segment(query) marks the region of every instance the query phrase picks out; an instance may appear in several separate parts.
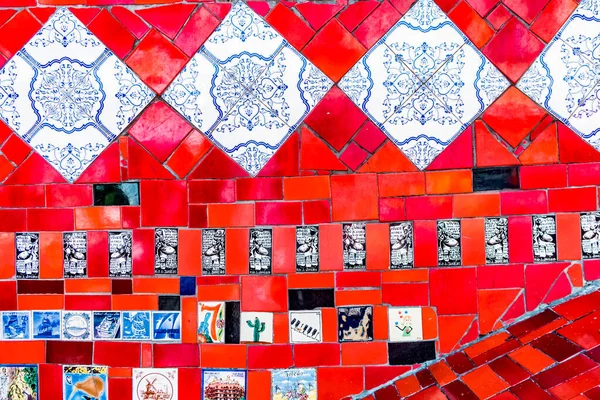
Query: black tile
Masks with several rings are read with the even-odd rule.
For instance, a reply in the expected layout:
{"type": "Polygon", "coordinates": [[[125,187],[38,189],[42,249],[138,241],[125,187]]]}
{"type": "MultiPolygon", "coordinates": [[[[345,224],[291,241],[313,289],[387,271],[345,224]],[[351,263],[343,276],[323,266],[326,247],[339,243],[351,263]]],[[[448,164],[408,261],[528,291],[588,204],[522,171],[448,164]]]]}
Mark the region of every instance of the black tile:
{"type": "Polygon", "coordinates": [[[293,311],[300,310],[310,310],[320,308],[331,308],[335,307],[334,293],[334,289],[291,289],[288,291],[289,301],[289,309],[293,311]]]}
{"type": "Polygon", "coordinates": [[[56,364],[77,365],[90,365],[92,361],[93,342],[55,341],[51,340],[46,342],[46,363],[56,364]]]}
{"type": "Polygon", "coordinates": [[[435,345],[435,341],[421,341],[419,342],[412,342],[390,343],[388,345],[389,365],[410,365],[425,362],[436,358],[435,345]]]}
{"type": "Polygon", "coordinates": [[[130,279],[113,279],[112,282],[112,294],[132,294],[132,280],[130,279]]]}
{"type": "Polygon", "coordinates": [[[515,167],[497,167],[493,168],[477,168],[473,169],[473,192],[496,190],[511,189],[515,189],[519,188],[519,178],[518,169],[515,167]]]}
{"type": "Polygon", "coordinates": [[[60,280],[18,280],[17,287],[18,294],[64,294],[64,281],[60,280]]]}
{"type": "Polygon", "coordinates": [[[121,183],[119,184],[94,184],[93,188],[94,206],[100,206],[125,205],[139,205],[139,187],[138,183],[121,183]]]}
{"type": "Polygon", "coordinates": [[[231,343],[233,344],[240,343],[240,302],[225,302],[225,343],[231,343]]]}
{"type": "Polygon", "coordinates": [[[180,306],[180,296],[172,295],[158,295],[158,311],[180,311],[181,307],[180,306]]]}

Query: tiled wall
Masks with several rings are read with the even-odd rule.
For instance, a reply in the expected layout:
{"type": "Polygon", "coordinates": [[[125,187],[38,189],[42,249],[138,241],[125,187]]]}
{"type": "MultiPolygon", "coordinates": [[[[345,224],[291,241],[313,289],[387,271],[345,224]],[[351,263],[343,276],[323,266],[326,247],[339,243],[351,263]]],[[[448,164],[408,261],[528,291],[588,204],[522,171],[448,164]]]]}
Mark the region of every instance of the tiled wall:
{"type": "Polygon", "coordinates": [[[233,369],[250,400],[270,399],[285,368],[307,368],[319,399],[338,399],[368,390],[499,328],[541,305],[566,296],[600,276],[596,236],[600,158],[596,145],[596,55],[587,39],[569,40],[600,25],[600,19],[573,18],[561,38],[551,41],[573,12],[597,17],[597,1],[561,0],[439,0],[440,12],[426,0],[406,0],[324,3],[262,2],[232,3],[194,2],[147,6],[154,1],[59,1],[0,0],[0,30],[0,278],[0,311],[33,311],[3,314],[0,364],[38,364],[39,399],[48,400],[69,396],[77,380],[93,375],[109,385],[100,398],[130,400],[144,374],[164,373],[178,387],[179,399],[209,398],[201,385],[218,369],[233,369]],[[221,305],[226,326],[206,344],[198,311],[206,302],[221,305]],[[44,310],[63,312],[45,315],[62,321],[60,340],[37,337],[44,310]],[[392,306],[412,315],[416,336],[396,337],[392,306]],[[122,319],[121,340],[101,340],[95,327],[115,316],[122,319]],[[321,324],[316,335],[297,344],[292,322],[295,317],[321,324]],[[343,334],[352,311],[369,323],[356,342],[343,334]],[[149,337],[134,339],[132,311],[145,311],[149,337]],[[409,36],[399,31],[415,23],[423,28],[404,54],[398,41],[409,36]],[[318,262],[307,268],[300,245],[318,247],[318,262]],[[29,340],[12,328],[23,315],[29,315],[29,340]],[[180,330],[161,331],[161,318],[179,321],[180,330]],[[317,241],[306,241],[303,226],[318,227],[317,241]],[[444,26],[445,44],[427,27],[444,26]],[[78,337],[79,322],[89,320],[88,336],[78,337]],[[109,368],[68,369],[77,365],[109,368]],[[137,368],[171,369],[144,372],[137,368]]]}

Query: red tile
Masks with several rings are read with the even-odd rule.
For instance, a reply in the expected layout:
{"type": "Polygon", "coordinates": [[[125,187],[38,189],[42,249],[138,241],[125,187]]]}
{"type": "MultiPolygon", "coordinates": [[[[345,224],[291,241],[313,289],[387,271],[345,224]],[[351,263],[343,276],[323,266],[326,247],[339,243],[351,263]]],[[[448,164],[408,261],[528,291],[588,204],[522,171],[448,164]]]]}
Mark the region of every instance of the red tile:
{"type": "Polygon", "coordinates": [[[122,59],[130,52],[133,47],[135,40],[134,36],[118,21],[105,9],[88,25],[88,29],[93,33],[116,55],[122,59]]]}
{"type": "Polygon", "coordinates": [[[447,219],[452,217],[452,196],[427,196],[425,197],[408,197],[406,200],[406,212],[408,220],[429,219],[447,219]]]}
{"type": "Polygon", "coordinates": [[[175,367],[196,367],[200,366],[200,356],[199,345],[195,344],[153,344],[154,358],[154,368],[175,367]]]}
{"type": "Polygon", "coordinates": [[[553,310],[565,318],[572,320],[578,319],[596,310],[600,301],[600,292],[594,292],[589,294],[580,296],[554,307],[553,310]]]}
{"type": "Polygon", "coordinates": [[[303,208],[304,224],[312,224],[327,223],[331,222],[331,202],[328,200],[319,200],[315,201],[303,202],[303,208]]]}
{"type": "Polygon", "coordinates": [[[106,342],[96,341],[94,344],[94,364],[105,365],[111,367],[123,367],[138,368],[140,367],[141,353],[141,343],[113,342],[106,342]]]}
{"type": "MultiPolygon", "coordinates": [[[[551,0],[538,16],[531,27],[531,31],[545,41],[549,42],[577,6],[577,2],[570,0],[551,0]]],[[[511,2],[516,3],[514,0],[511,2]]]]}
{"type": "Polygon", "coordinates": [[[389,31],[392,27],[401,17],[400,13],[388,2],[384,0],[381,5],[372,12],[360,25],[354,32],[354,36],[367,48],[371,48],[383,35],[389,31]]]}
{"type": "Polygon", "coordinates": [[[491,289],[514,288],[523,288],[525,284],[524,279],[524,265],[508,265],[504,266],[498,265],[492,266],[482,266],[477,268],[478,289],[491,289]]]}
{"type": "Polygon", "coordinates": [[[227,203],[235,201],[235,180],[196,180],[189,182],[189,203],[227,203]]]}
{"type": "Polygon", "coordinates": [[[340,170],[345,171],[347,170],[347,166],[343,164],[329,147],[320,139],[304,127],[301,132],[300,165],[301,170],[340,170]]]}
{"type": "Polygon", "coordinates": [[[314,31],[299,17],[291,10],[282,4],[277,4],[266,17],[265,21],[278,31],[288,42],[298,50],[302,49],[314,35],[314,31]]]}
{"type": "Polygon", "coordinates": [[[296,10],[298,10],[302,16],[306,19],[313,29],[319,29],[328,21],[337,14],[340,9],[344,8],[344,4],[329,5],[325,4],[303,3],[295,5],[296,10]]]}
{"type": "Polygon", "coordinates": [[[555,399],[555,398],[542,389],[531,380],[527,380],[511,388],[510,391],[516,395],[521,399],[529,399],[529,398],[538,400],[551,400],[555,399]]]}
{"type": "Polygon", "coordinates": [[[495,138],[487,128],[482,121],[475,121],[476,150],[477,158],[477,166],[480,167],[506,166],[513,165],[520,165],[519,161],[512,152],[495,138]]]}
{"type": "Polygon", "coordinates": [[[338,400],[346,396],[360,393],[364,387],[364,375],[363,368],[359,367],[326,367],[317,369],[317,380],[319,384],[317,388],[319,400],[338,400]]]}
{"type": "Polygon", "coordinates": [[[468,373],[461,378],[479,398],[487,398],[504,390],[510,386],[497,375],[490,367],[486,365],[468,373]]]}
{"type": "Polygon", "coordinates": [[[1,150],[4,155],[10,160],[17,165],[23,162],[23,161],[31,151],[31,147],[27,144],[20,138],[16,135],[11,135],[6,142],[2,145],[1,150]]]}
{"type": "Polygon", "coordinates": [[[600,163],[587,163],[585,164],[573,164],[568,166],[568,180],[569,186],[579,186],[596,185],[600,185],[600,163]]]}
{"type": "Polygon", "coordinates": [[[11,57],[26,44],[41,27],[41,25],[28,11],[24,10],[17,14],[8,22],[1,27],[0,28],[0,52],[9,59],[11,57]]]}
{"type": "MultiPolygon", "coordinates": [[[[9,208],[39,207],[43,207],[46,205],[44,185],[30,185],[28,186],[0,186],[0,207],[9,208]]],[[[50,203],[48,206],[52,206],[50,203]]]]}
{"type": "Polygon", "coordinates": [[[557,163],[559,158],[558,151],[558,145],[556,133],[556,124],[551,124],[551,125],[542,130],[535,138],[531,144],[520,154],[519,159],[523,165],[542,164],[548,164],[557,163]]]}
{"type": "Polygon", "coordinates": [[[504,4],[511,9],[528,23],[531,23],[534,19],[542,10],[545,7],[549,0],[531,0],[527,2],[523,2],[516,0],[503,0],[504,4]]]}
{"type": "Polygon", "coordinates": [[[191,58],[195,53],[215,29],[219,25],[220,21],[208,11],[206,7],[201,7],[194,13],[181,30],[174,43],[186,54],[191,58]]]}
{"type": "Polygon", "coordinates": [[[302,203],[298,202],[256,202],[256,225],[300,225],[302,222],[302,203]]]}
{"type": "Polygon", "coordinates": [[[181,143],[177,149],[174,152],[167,162],[168,167],[182,178],[186,176],[196,164],[213,146],[211,142],[202,134],[198,130],[193,130],[181,143]]]}
{"type": "Polygon", "coordinates": [[[435,170],[458,169],[467,168],[471,169],[474,165],[473,152],[473,139],[472,128],[468,127],[465,131],[458,136],[447,148],[442,151],[426,169],[429,171],[435,170]]]}
{"type": "Polygon", "coordinates": [[[122,139],[127,140],[127,157],[125,162],[127,166],[127,179],[173,179],[172,174],[146,150],[131,137],[124,138],[122,139]]]}
{"type": "MultiPolygon", "coordinates": [[[[386,137],[384,133],[378,128],[369,119],[360,129],[354,138],[354,141],[362,147],[371,153],[375,152],[380,145],[385,141],[386,137]]],[[[362,3],[369,3],[367,1],[362,3]]]]}
{"type": "Polygon", "coordinates": [[[476,268],[465,268],[459,269],[449,268],[447,269],[432,269],[430,272],[430,305],[437,308],[438,315],[459,314],[475,314],[477,310],[476,268]],[[452,297],[447,295],[452,292],[452,297]]]}
{"type": "Polygon", "coordinates": [[[368,153],[360,147],[355,143],[351,142],[341,155],[340,160],[346,164],[354,172],[364,161],[368,157],[368,153]]]}
{"type": "Polygon", "coordinates": [[[435,221],[414,221],[414,236],[415,240],[414,257],[414,263],[415,267],[426,267],[437,266],[437,229],[435,221]]]}
{"type": "Polygon", "coordinates": [[[495,29],[498,30],[513,16],[508,9],[502,4],[500,4],[488,15],[486,19],[490,22],[495,29]]]}
{"type": "Polygon", "coordinates": [[[558,123],[558,138],[560,154],[560,162],[566,163],[596,162],[600,161],[600,153],[593,147],[570,129],[561,123],[558,123]]]}
{"type": "Polygon", "coordinates": [[[187,190],[185,182],[179,181],[158,181],[142,181],[140,185],[140,199],[142,218],[142,226],[187,226],[188,222],[187,203],[187,190]]]}
{"type": "Polygon", "coordinates": [[[109,252],[108,233],[100,231],[91,231],[87,233],[88,245],[88,277],[109,277],[109,252]]]}
{"type": "MultiPolygon", "coordinates": [[[[88,206],[93,206],[93,200],[92,185],[57,184],[55,185],[46,185],[46,201],[48,207],[65,207],[88,206]]],[[[0,187],[0,204],[2,204],[2,191],[0,187]]],[[[38,187],[29,187],[33,189],[38,187]]]]}
{"type": "Polygon", "coordinates": [[[149,8],[139,9],[135,11],[136,13],[164,34],[171,39],[173,40],[183,25],[188,19],[191,13],[196,6],[192,4],[173,4],[171,5],[161,6],[149,8]]]}
{"type": "Polygon", "coordinates": [[[208,153],[190,174],[187,179],[218,178],[248,177],[248,173],[242,168],[232,159],[217,147],[213,147],[208,153]]]}
{"type": "Polygon", "coordinates": [[[241,306],[242,311],[253,311],[257,312],[261,311],[272,312],[285,312],[288,308],[288,298],[286,276],[243,276],[241,279],[242,295],[241,306]]]}
{"type": "Polygon", "coordinates": [[[280,178],[241,178],[235,180],[237,198],[240,201],[255,200],[278,200],[283,199],[283,180],[280,178]]]}
{"type": "Polygon", "coordinates": [[[393,306],[425,306],[429,305],[429,288],[427,284],[421,283],[414,283],[408,284],[383,284],[381,290],[383,303],[392,305],[393,306]]]}
{"type": "Polygon", "coordinates": [[[597,196],[597,191],[596,187],[588,187],[584,188],[575,188],[553,189],[548,191],[548,210],[551,212],[563,212],[586,211],[596,210],[597,196]]]}
{"type": "Polygon", "coordinates": [[[509,262],[533,262],[532,226],[532,222],[531,217],[527,216],[522,217],[510,217],[509,220],[509,262]]]}
{"type": "Polygon", "coordinates": [[[589,358],[582,354],[580,354],[556,366],[546,370],[538,374],[532,378],[534,381],[544,389],[547,389],[555,386],[585,372],[597,366],[598,364],[589,358]]]}
{"type": "Polygon", "coordinates": [[[538,191],[531,190],[529,191],[523,191],[505,192],[501,193],[501,206],[503,215],[526,214],[543,214],[548,212],[548,205],[545,191],[537,190],[538,191]]]}
{"type": "Polygon", "coordinates": [[[481,18],[473,8],[471,8],[467,2],[461,1],[456,6],[448,15],[450,18],[471,41],[479,48],[483,47],[491,38],[494,34],[493,29],[489,26],[485,20],[481,18]]]}
{"type": "Polygon", "coordinates": [[[114,6],[111,8],[111,12],[115,18],[125,26],[137,39],[141,39],[148,31],[150,29],[143,20],[127,8],[120,6],[114,6]]]}
{"type": "Polygon", "coordinates": [[[487,15],[492,8],[497,4],[499,0],[468,0],[469,4],[482,16],[483,16],[487,15]]]}
{"type": "Polygon", "coordinates": [[[553,395],[561,399],[574,398],[579,394],[593,388],[600,386],[600,368],[597,367],[583,374],[557,386],[549,390],[553,395]]]}
{"type": "Polygon", "coordinates": [[[119,143],[116,142],[109,145],[77,179],[75,183],[98,183],[121,182],[121,170],[120,165],[121,161],[119,149],[119,143]]]}
{"type": "Polygon", "coordinates": [[[567,165],[563,164],[556,164],[558,165],[535,166],[522,166],[519,171],[520,183],[520,188],[525,189],[558,188],[567,186],[567,165]]]}
{"type": "Polygon", "coordinates": [[[74,216],[73,209],[67,208],[63,209],[59,208],[46,208],[42,209],[27,209],[27,230],[32,231],[68,231],[74,229],[74,216]]]}
{"type": "Polygon", "coordinates": [[[332,206],[333,218],[334,221],[358,220],[369,220],[378,219],[377,178],[375,174],[364,174],[362,175],[334,175],[331,179],[332,206]]]}
{"type": "Polygon", "coordinates": [[[527,265],[525,272],[526,288],[527,310],[533,310],[542,302],[558,277],[569,265],[568,263],[554,263],[552,264],[543,264],[527,265]]]}
{"type": "Polygon", "coordinates": [[[596,311],[558,330],[556,332],[582,347],[586,349],[591,349],[600,344],[600,311],[596,311]]]}
{"type": "Polygon", "coordinates": [[[380,3],[376,1],[362,1],[355,3],[351,4],[344,10],[338,15],[338,19],[348,30],[353,31],[380,3]]]}
{"type": "Polygon", "coordinates": [[[253,369],[264,369],[287,368],[293,366],[292,346],[288,344],[289,345],[279,345],[259,346],[261,345],[248,346],[248,368],[253,369]]]}

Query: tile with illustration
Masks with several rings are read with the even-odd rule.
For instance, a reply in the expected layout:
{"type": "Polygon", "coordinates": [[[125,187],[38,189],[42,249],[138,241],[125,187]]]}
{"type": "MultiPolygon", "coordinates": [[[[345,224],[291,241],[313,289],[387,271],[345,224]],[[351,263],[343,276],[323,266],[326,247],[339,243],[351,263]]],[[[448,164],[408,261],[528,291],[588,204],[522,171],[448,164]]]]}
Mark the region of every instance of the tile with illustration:
{"type": "Polygon", "coordinates": [[[422,312],[421,308],[415,307],[388,307],[388,314],[389,340],[391,342],[414,341],[423,340],[422,316],[422,312]]]}
{"type": "Polygon", "coordinates": [[[508,243],[508,219],[504,217],[500,217],[498,218],[485,218],[484,223],[484,232],[486,247],[485,246],[486,264],[506,264],[509,262],[508,243]]]}
{"type": "Polygon", "coordinates": [[[31,339],[31,315],[29,311],[4,311],[1,313],[2,331],[2,340],[26,340],[31,339]]]}
{"type": "Polygon", "coordinates": [[[296,226],[296,272],[319,272],[319,227],[315,225],[316,226],[296,226]]]}
{"type": "Polygon", "coordinates": [[[151,312],[147,311],[123,311],[122,314],[123,333],[122,335],[124,340],[135,340],[139,341],[150,340],[152,339],[151,324],[151,312]]]}
{"type": "Polygon", "coordinates": [[[225,302],[202,302],[198,304],[198,329],[197,333],[199,343],[225,343],[225,328],[226,322],[225,317],[226,313],[225,302]]]}
{"type": "Polygon", "coordinates": [[[461,222],[458,220],[445,220],[437,222],[438,259],[438,265],[443,266],[456,266],[461,265],[461,222]]]}
{"type": "Polygon", "coordinates": [[[315,310],[313,311],[289,311],[290,337],[290,343],[314,343],[322,341],[322,325],[321,310],[315,310]]]}
{"type": "Polygon", "coordinates": [[[33,339],[61,339],[61,311],[52,311],[44,310],[42,311],[32,311],[32,320],[33,324],[32,329],[32,335],[33,339]]]}
{"type": "Polygon", "coordinates": [[[102,366],[69,366],[65,365],[63,368],[63,400],[108,400],[108,367],[102,366]]]}
{"type": "Polygon", "coordinates": [[[63,234],[64,269],[64,278],[83,278],[87,276],[87,259],[88,255],[87,242],[87,232],[67,232],[63,234]]]}
{"type": "Polygon", "coordinates": [[[38,369],[37,365],[0,365],[0,399],[11,400],[38,400],[38,369]]]}
{"type": "Polygon", "coordinates": [[[317,400],[317,384],[316,369],[312,368],[300,368],[298,369],[288,369],[272,370],[271,375],[271,386],[272,400],[317,400]]]}
{"type": "Polygon", "coordinates": [[[338,338],[339,342],[350,342],[373,341],[373,306],[354,306],[352,307],[338,307],[338,338]]]}
{"type": "Polygon", "coordinates": [[[92,316],[91,312],[83,311],[63,311],[62,316],[62,338],[66,340],[92,340],[92,316]]]}
{"type": "Polygon", "coordinates": [[[181,311],[154,311],[152,314],[152,322],[153,340],[158,341],[181,341],[181,311]]]}
{"type": "Polygon", "coordinates": [[[225,275],[225,229],[204,229],[202,232],[202,275],[225,275]]]}
{"type": "Polygon", "coordinates": [[[600,212],[580,213],[581,238],[582,248],[582,254],[584,259],[596,259],[600,258],[600,212]]]}
{"type": "Polygon", "coordinates": [[[15,233],[15,249],[16,259],[15,263],[16,269],[16,279],[35,279],[39,278],[40,255],[39,252],[39,233],[15,233]]]}
{"type": "Polygon", "coordinates": [[[109,277],[132,277],[132,231],[112,231],[108,233],[110,261],[109,259],[109,277]]]}
{"type": "Polygon", "coordinates": [[[133,391],[132,400],[178,400],[178,372],[177,368],[134,368],[132,371],[132,385],[133,391]]]}
{"type": "Polygon", "coordinates": [[[246,399],[247,394],[246,390],[247,374],[246,370],[222,369],[202,369],[202,400],[223,400],[227,399],[236,400],[242,400],[246,399]]]}
{"type": "Polygon", "coordinates": [[[391,269],[412,268],[414,265],[414,235],[412,222],[390,223],[390,261],[391,269]]]}
{"type": "Polygon", "coordinates": [[[557,248],[556,225],[556,217],[553,215],[537,215],[532,217],[533,231],[533,242],[534,262],[557,261],[557,248]]]}
{"type": "Polygon", "coordinates": [[[256,275],[270,275],[272,271],[272,229],[268,228],[251,228],[249,231],[249,273],[256,275]]]}
{"type": "Polygon", "coordinates": [[[155,228],[155,259],[154,264],[155,274],[161,275],[164,274],[177,274],[178,268],[178,230],[175,228],[155,228]]]}
{"type": "Polygon", "coordinates": [[[112,340],[121,339],[122,333],[122,326],[121,311],[93,311],[93,336],[94,340],[112,340]]]}
{"type": "Polygon", "coordinates": [[[353,269],[364,269],[366,266],[366,223],[351,223],[349,224],[343,224],[343,259],[344,269],[352,270],[353,269]]]}
{"type": "Polygon", "coordinates": [[[240,341],[246,343],[273,343],[273,313],[263,312],[241,312],[240,333],[240,341]]]}

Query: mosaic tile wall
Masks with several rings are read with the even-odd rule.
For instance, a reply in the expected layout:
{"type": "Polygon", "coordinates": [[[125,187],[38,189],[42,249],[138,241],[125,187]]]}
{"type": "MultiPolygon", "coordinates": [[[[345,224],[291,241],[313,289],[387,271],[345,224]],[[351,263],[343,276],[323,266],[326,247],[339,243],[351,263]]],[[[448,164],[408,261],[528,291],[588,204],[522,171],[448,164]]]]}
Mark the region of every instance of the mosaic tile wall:
{"type": "Polygon", "coordinates": [[[408,0],[316,2],[197,2],[158,4],[154,1],[0,0],[0,378],[0,399],[34,398],[52,399],[339,399],[367,391],[508,325],[526,313],[568,295],[600,277],[598,189],[600,182],[599,64],[600,0],[408,0]]]}

